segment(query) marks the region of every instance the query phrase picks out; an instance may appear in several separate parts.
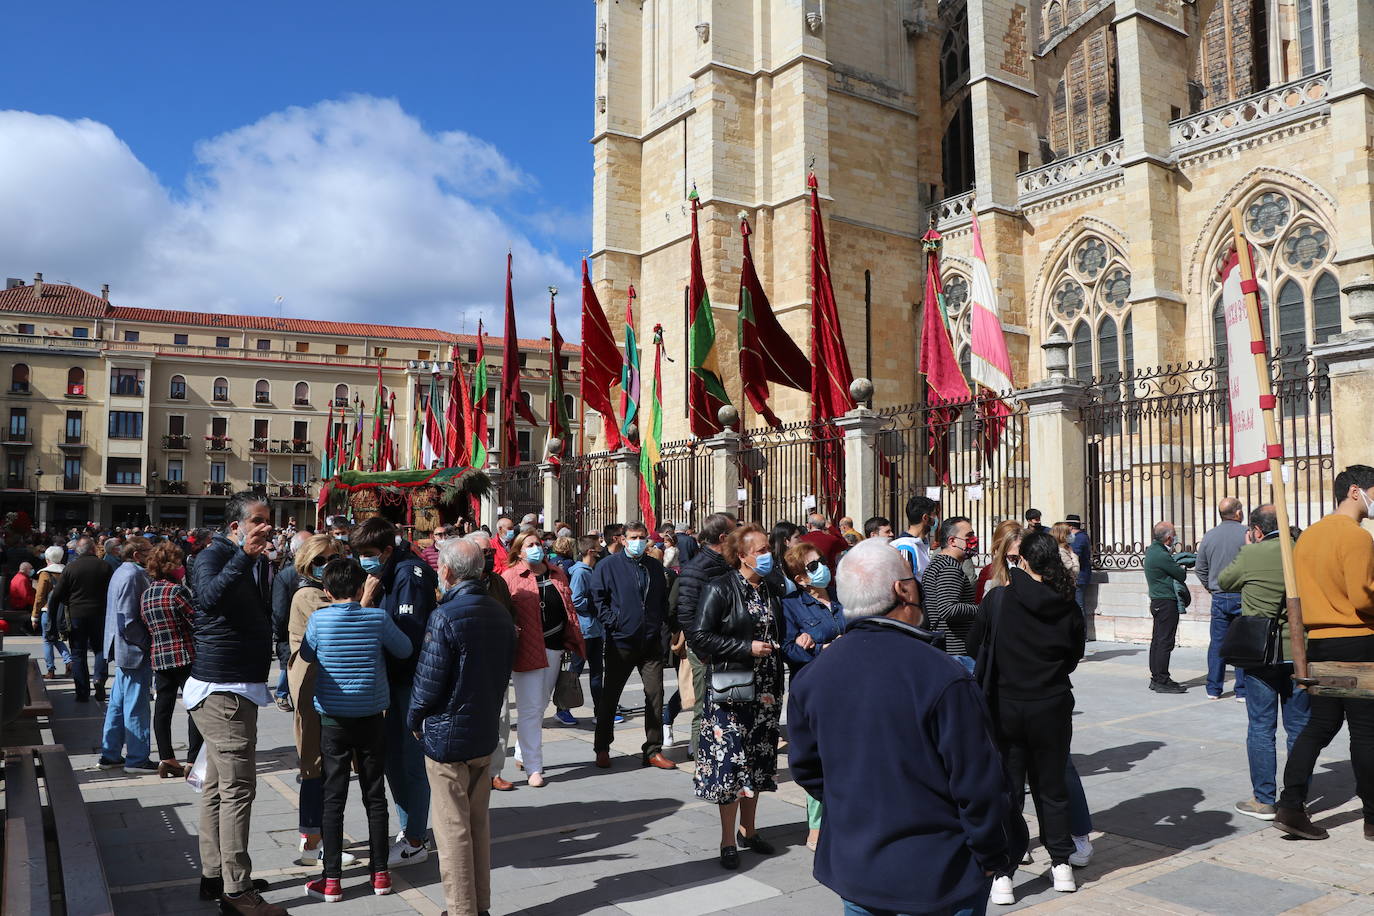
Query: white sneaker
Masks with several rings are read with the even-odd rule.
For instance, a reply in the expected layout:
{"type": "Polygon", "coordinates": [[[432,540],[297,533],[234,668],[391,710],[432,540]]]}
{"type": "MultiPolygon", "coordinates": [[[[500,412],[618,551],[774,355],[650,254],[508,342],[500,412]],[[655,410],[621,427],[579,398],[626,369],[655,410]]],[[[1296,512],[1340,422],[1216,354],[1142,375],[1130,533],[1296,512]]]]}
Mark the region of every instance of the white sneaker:
{"type": "Polygon", "coordinates": [[[671,725],[665,725],[663,731],[663,742],[664,746],[672,746],[675,742],[673,728],[671,725]]]}
{"type": "Polygon", "coordinates": [[[1077,888],[1072,866],[1066,863],[1052,866],[1051,873],[1053,880],[1053,889],[1057,892],[1069,893],[1076,892],[1077,888]]]}
{"type": "MultiPolygon", "coordinates": [[[[305,849],[306,838],[301,836],[298,846],[299,855],[295,861],[296,865],[309,866],[320,865],[322,853],[322,841],[313,849],[305,849]]],[[[342,867],[347,867],[357,863],[357,857],[345,851],[341,854],[342,867]]]]}
{"type": "Polygon", "coordinates": [[[427,845],[422,844],[418,847],[412,846],[408,840],[403,837],[391,847],[388,857],[388,868],[394,868],[417,864],[424,861],[428,858],[429,852],[427,845]]]}
{"type": "Polygon", "coordinates": [[[1076,867],[1084,867],[1088,865],[1093,853],[1093,846],[1088,836],[1074,836],[1073,841],[1077,850],[1068,859],[1070,865],[1076,867]]]}
{"type": "Polygon", "coordinates": [[[1012,880],[1009,876],[995,877],[991,891],[990,902],[999,905],[1010,905],[1015,903],[1015,898],[1012,880]]]}

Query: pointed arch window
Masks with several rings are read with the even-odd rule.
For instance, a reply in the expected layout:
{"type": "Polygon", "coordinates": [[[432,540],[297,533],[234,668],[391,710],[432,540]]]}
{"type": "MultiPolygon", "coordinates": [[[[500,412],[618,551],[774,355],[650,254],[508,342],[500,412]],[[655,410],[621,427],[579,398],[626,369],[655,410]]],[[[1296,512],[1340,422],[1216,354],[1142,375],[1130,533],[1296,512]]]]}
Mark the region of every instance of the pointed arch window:
{"type": "Polygon", "coordinates": [[[1090,233],[1077,240],[1061,258],[1057,266],[1046,307],[1046,328],[1060,327],[1072,345],[1071,356],[1074,377],[1083,380],[1120,374],[1126,366],[1133,366],[1133,337],[1130,321],[1131,272],[1123,254],[1117,246],[1100,236],[1090,233]]]}

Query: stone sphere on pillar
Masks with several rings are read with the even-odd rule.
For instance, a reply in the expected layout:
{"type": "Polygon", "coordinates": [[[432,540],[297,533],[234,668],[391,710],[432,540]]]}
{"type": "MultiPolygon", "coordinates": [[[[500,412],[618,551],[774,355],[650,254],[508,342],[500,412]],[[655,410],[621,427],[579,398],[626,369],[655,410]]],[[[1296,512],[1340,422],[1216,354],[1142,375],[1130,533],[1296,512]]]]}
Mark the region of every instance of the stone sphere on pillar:
{"type": "Polygon", "coordinates": [[[723,427],[731,429],[735,428],[739,421],[739,412],[733,405],[725,404],[718,409],[717,416],[718,420],[723,427]]]}
{"type": "Polygon", "coordinates": [[[854,399],[856,403],[863,403],[870,400],[874,391],[874,385],[869,379],[862,377],[853,379],[849,387],[849,392],[854,399]]]}
{"type": "Polygon", "coordinates": [[[564,444],[562,438],[554,437],[548,440],[546,444],[546,451],[549,456],[557,456],[561,454],[564,448],[564,444]]]}

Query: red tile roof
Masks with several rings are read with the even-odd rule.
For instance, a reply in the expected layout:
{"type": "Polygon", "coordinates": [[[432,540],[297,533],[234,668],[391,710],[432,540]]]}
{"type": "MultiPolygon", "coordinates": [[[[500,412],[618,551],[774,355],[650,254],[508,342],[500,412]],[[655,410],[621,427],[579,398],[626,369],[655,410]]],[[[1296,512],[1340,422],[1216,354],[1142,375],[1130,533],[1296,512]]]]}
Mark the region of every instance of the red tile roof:
{"type": "MultiPolygon", "coordinates": [[[[238,330],[371,337],[389,340],[409,340],[475,346],[478,337],[435,329],[373,324],[211,313],[154,308],[119,307],[76,286],[45,282],[41,298],[35,298],[33,285],[24,285],[0,291],[0,312],[36,314],[94,319],[105,318],[121,321],[168,323],[177,325],[238,330]]],[[[531,339],[522,338],[517,342],[523,350],[549,350],[549,338],[531,339]]],[[[484,336],[487,348],[500,347],[501,339],[488,334],[484,336]]],[[[580,353],[579,345],[564,343],[564,352],[570,355],[580,353]]]]}

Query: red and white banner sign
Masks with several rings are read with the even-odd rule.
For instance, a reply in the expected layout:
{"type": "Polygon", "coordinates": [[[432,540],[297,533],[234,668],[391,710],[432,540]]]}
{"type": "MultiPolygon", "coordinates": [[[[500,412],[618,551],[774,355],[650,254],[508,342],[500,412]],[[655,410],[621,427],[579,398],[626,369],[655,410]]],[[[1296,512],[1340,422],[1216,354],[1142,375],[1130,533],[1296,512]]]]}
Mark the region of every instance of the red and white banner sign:
{"type": "MultiPolygon", "coordinates": [[[[1248,310],[1238,255],[1233,249],[1222,268],[1222,297],[1226,332],[1230,433],[1230,450],[1229,477],[1247,476],[1267,470],[1269,453],[1261,404],[1261,390],[1248,310]]],[[[1258,346],[1267,350],[1263,341],[1259,340],[1258,346]]]]}

